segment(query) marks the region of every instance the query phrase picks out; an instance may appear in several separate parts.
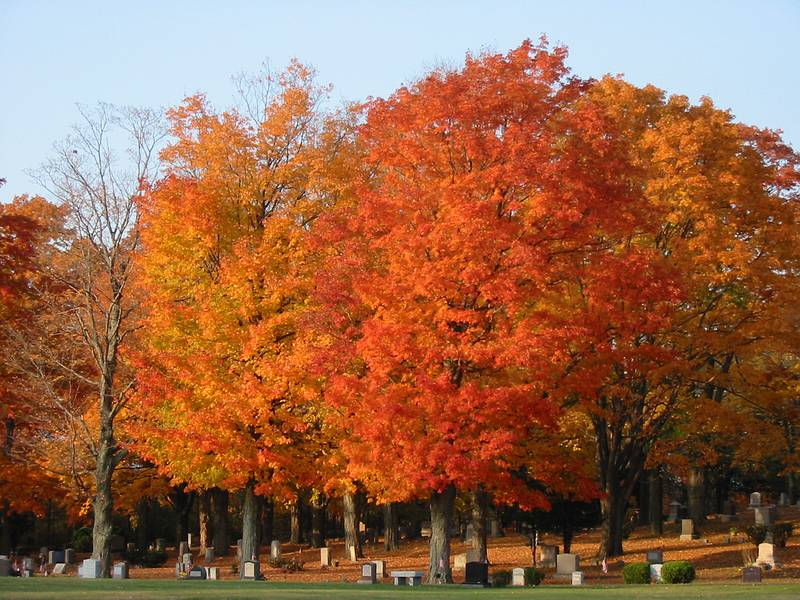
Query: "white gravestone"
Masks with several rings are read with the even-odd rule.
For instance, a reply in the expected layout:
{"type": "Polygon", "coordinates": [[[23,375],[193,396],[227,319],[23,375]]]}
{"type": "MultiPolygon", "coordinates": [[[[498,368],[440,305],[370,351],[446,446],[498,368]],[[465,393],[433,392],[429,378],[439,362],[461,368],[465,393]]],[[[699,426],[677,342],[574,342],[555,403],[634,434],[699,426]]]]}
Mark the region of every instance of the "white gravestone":
{"type": "Polygon", "coordinates": [[[217,580],[219,579],[218,574],[218,567],[206,567],[206,572],[208,581],[209,580],[217,580]]]}
{"type": "Polygon", "coordinates": [[[758,547],[758,556],[756,560],[756,566],[766,566],[773,568],[780,565],[777,561],[775,555],[775,545],[771,543],[761,543],[758,547]]]}
{"type": "Polygon", "coordinates": [[[584,585],[584,575],[582,571],[576,571],[572,573],[571,581],[573,586],[580,586],[584,585]]]}
{"type": "Polygon", "coordinates": [[[511,585],[517,587],[521,587],[525,586],[525,570],[522,568],[514,568],[512,571],[512,581],[511,585]]]}
{"type": "Polygon", "coordinates": [[[260,578],[260,565],[258,561],[247,560],[243,562],[241,579],[250,580],[256,580],[260,578]]]}
{"type": "Polygon", "coordinates": [[[320,565],[323,567],[330,567],[332,564],[331,553],[331,549],[328,547],[320,548],[320,565]]]}
{"type": "Polygon", "coordinates": [[[272,540],[270,547],[270,559],[275,560],[281,559],[282,555],[282,551],[281,542],[278,540],[272,540]]]}
{"type": "Polygon", "coordinates": [[[376,576],[379,580],[387,576],[386,565],[386,560],[376,560],[372,561],[376,568],[376,576]]]}
{"type": "Polygon", "coordinates": [[[114,564],[112,568],[112,579],[128,579],[128,562],[121,561],[114,564]]]}
{"type": "Polygon", "coordinates": [[[680,541],[690,541],[697,538],[697,534],[694,532],[694,525],[692,519],[683,519],[681,522],[681,530],[680,541]]]}
{"type": "Polygon", "coordinates": [[[79,577],[83,578],[92,579],[100,578],[101,574],[101,561],[99,560],[89,558],[84,560],[79,570],[79,577]]]}
{"type": "Polygon", "coordinates": [[[54,565],[52,573],[54,575],[64,575],[66,572],[66,567],[67,567],[66,563],[58,563],[54,565]]]}
{"type": "Polygon", "coordinates": [[[662,572],[663,564],[650,564],[650,576],[651,582],[658,583],[662,583],[662,572]]]}

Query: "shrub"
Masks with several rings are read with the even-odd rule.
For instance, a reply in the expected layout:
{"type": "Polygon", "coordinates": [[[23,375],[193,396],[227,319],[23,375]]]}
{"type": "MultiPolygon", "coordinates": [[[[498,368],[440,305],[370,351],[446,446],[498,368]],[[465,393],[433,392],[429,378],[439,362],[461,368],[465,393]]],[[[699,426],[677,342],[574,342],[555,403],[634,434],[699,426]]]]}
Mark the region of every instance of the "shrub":
{"type": "Polygon", "coordinates": [[[91,552],[93,545],[91,528],[83,527],[75,531],[72,542],[72,546],[76,552],[91,552]]]}
{"type": "Polygon", "coordinates": [[[777,547],[784,548],[786,547],[786,543],[793,532],[793,523],[787,522],[781,522],[773,524],[773,541],[777,547]]]}
{"type": "Polygon", "coordinates": [[[491,583],[492,587],[506,587],[511,583],[512,579],[512,572],[508,570],[500,570],[494,571],[491,575],[491,583]]]}
{"type": "Polygon", "coordinates": [[[135,549],[136,550],[124,552],[125,558],[130,564],[148,568],[150,568],[162,566],[168,557],[167,553],[162,551],[135,549]]]}
{"type": "Polygon", "coordinates": [[[290,572],[303,571],[303,562],[298,558],[292,558],[288,559],[281,557],[279,558],[269,558],[268,563],[272,568],[283,569],[290,572]]]}
{"type": "Polygon", "coordinates": [[[763,525],[752,525],[747,527],[744,531],[748,538],[751,543],[756,546],[764,542],[765,539],[768,532],[768,528],[763,525]]]}
{"type": "Polygon", "coordinates": [[[650,583],[650,565],[647,563],[632,563],[624,566],[622,571],[623,579],[625,584],[646,584],[650,583]]]}
{"type": "Polygon", "coordinates": [[[544,578],[545,576],[544,572],[538,570],[534,567],[526,567],[524,573],[524,577],[526,586],[538,586],[544,578]]]}
{"type": "Polygon", "coordinates": [[[695,578],[696,574],[694,566],[689,561],[671,561],[664,563],[662,570],[662,578],[665,583],[673,584],[678,583],[691,583],[695,578]]]}

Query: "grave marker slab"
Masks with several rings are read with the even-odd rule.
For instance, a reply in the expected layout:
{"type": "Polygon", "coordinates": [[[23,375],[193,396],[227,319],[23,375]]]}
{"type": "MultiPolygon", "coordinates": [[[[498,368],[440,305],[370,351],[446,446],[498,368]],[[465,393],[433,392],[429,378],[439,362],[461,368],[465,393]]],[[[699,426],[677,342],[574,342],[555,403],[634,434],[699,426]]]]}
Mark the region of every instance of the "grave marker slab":
{"type": "Polygon", "coordinates": [[[514,568],[512,571],[512,580],[511,585],[517,587],[525,587],[525,570],[522,568],[514,568]]]}
{"type": "Polygon", "coordinates": [[[362,584],[377,584],[376,571],[376,565],[371,562],[362,564],[361,569],[361,577],[357,581],[357,583],[362,584]]]}
{"type": "Polygon", "coordinates": [[[584,585],[584,575],[582,571],[576,571],[572,573],[571,581],[573,586],[580,586],[584,585]]]}
{"type": "Polygon", "coordinates": [[[74,564],[75,562],[75,550],[71,548],[67,548],[64,552],[64,562],[69,565],[74,564]]]}
{"type": "Polygon", "coordinates": [[[467,562],[465,569],[465,577],[464,584],[466,585],[486,587],[488,586],[488,564],[481,562],[467,562]]]}
{"type": "Polygon", "coordinates": [[[387,576],[386,565],[386,560],[376,560],[372,561],[376,568],[376,576],[379,580],[387,576]]]}
{"type": "Polygon", "coordinates": [[[53,550],[48,553],[48,564],[65,563],[65,550],[53,550]]]}
{"type": "Polygon", "coordinates": [[[129,570],[128,563],[124,561],[119,561],[121,562],[114,563],[112,569],[112,579],[129,579],[129,570]]]}
{"type": "Polygon", "coordinates": [[[205,568],[200,566],[194,566],[189,572],[187,576],[188,579],[203,580],[207,579],[207,573],[205,568]]]}
{"type": "Polygon", "coordinates": [[[101,563],[99,560],[88,558],[90,559],[85,559],[79,569],[79,577],[83,578],[92,579],[100,578],[101,574],[101,563]]]}
{"type": "Polygon", "coordinates": [[[539,546],[539,563],[544,567],[550,567],[555,566],[557,557],[559,553],[559,545],[546,545],[544,544],[539,546]]]}
{"type": "Polygon", "coordinates": [[[767,526],[772,524],[772,512],[769,507],[765,506],[758,507],[754,507],[754,517],[756,525],[763,525],[767,526]]]}
{"type": "Polygon", "coordinates": [[[646,554],[646,559],[649,564],[656,564],[663,563],[663,550],[659,549],[655,549],[653,550],[648,550],[646,554]]]}
{"type": "Polygon", "coordinates": [[[272,540],[270,546],[270,559],[275,560],[281,559],[282,555],[282,548],[280,540],[272,540]]]}
{"type": "Polygon", "coordinates": [[[255,580],[260,579],[260,562],[251,560],[245,560],[242,565],[241,575],[241,579],[248,580],[255,580]]]}
{"type": "Polygon", "coordinates": [[[556,557],[556,577],[561,578],[571,578],[572,573],[580,570],[580,559],[577,554],[569,553],[559,554],[556,557]]]}
{"type": "Polygon", "coordinates": [[[683,519],[681,522],[681,530],[680,541],[690,541],[699,537],[694,531],[694,525],[692,519],[683,519]]]}
{"type": "Polygon", "coordinates": [[[61,562],[63,563],[58,563],[54,565],[52,572],[53,575],[62,575],[66,574],[66,567],[67,567],[66,563],[61,562]]]}
{"type": "Polygon", "coordinates": [[[206,571],[207,579],[210,580],[217,580],[219,579],[218,572],[218,567],[206,567],[206,571]]]}
{"type": "Polygon", "coordinates": [[[655,564],[650,564],[650,576],[651,582],[655,583],[659,583],[663,582],[662,573],[663,564],[657,563],[653,563],[655,564]]]}
{"type": "Polygon", "coordinates": [[[756,560],[756,566],[766,566],[770,568],[774,568],[781,565],[777,561],[775,555],[775,544],[765,542],[758,545],[758,556],[756,560]]]}
{"type": "Polygon", "coordinates": [[[465,569],[467,561],[466,558],[467,555],[464,553],[460,554],[454,555],[454,563],[453,570],[461,571],[465,569]]]}
{"type": "Polygon", "coordinates": [[[761,583],[762,579],[762,569],[756,565],[751,567],[747,567],[742,570],[742,583],[761,583]]]}
{"type": "Polygon", "coordinates": [[[331,558],[331,549],[327,547],[322,547],[324,548],[320,548],[320,563],[322,567],[330,567],[332,563],[331,558]]]}
{"type": "Polygon", "coordinates": [[[761,506],[761,493],[757,492],[753,492],[750,496],[750,502],[749,506],[752,507],[756,507],[761,506]]]}

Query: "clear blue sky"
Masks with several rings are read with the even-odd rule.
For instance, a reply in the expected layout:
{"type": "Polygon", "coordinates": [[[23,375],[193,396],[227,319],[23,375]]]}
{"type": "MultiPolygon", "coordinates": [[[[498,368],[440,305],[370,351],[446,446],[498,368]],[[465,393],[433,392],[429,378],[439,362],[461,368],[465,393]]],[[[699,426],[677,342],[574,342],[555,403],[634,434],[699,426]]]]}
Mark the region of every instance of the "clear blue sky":
{"type": "Polygon", "coordinates": [[[588,77],[620,72],[635,84],[653,83],[672,93],[712,97],[717,105],[731,110],[740,121],[783,130],[785,139],[800,149],[800,70],[797,63],[800,31],[800,0],[704,1],[493,1],[258,1],[71,1],[0,0],[0,175],[9,181],[0,191],[2,202],[20,193],[40,191],[24,172],[37,166],[48,155],[52,142],[63,137],[77,117],[75,103],[105,102],[166,107],[177,103],[186,95],[203,90],[218,107],[232,101],[231,74],[256,70],[266,58],[278,68],[294,56],[317,68],[321,82],[333,83],[335,96],[350,100],[386,95],[440,61],[459,62],[466,51],[487,48],[503,51],[542,34],[570,48],[569,64],[577,74],[588,77]]]}

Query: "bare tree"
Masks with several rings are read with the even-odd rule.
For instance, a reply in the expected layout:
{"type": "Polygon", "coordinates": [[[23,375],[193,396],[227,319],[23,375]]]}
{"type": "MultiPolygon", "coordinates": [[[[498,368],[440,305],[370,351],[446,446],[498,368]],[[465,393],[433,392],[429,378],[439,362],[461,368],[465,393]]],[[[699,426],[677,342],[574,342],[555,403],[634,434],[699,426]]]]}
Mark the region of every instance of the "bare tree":
{"type": "Polygon", "coordinates": [[[71,297],[68,317],[64,321],[64,328],[75,328],[96,370],[92,377],[98,403],[98,429],[92,445],[95,484],[93,542],[93,558],[101,560],[103,577],[110,574],[110,542],[113,509],[112,476],[125,454],[115,438],[115,420],[125,406],[134,382],[132,374],[120,365],[120,351],[136,325],[138,306],[130,287],[139,237],[137,199],[159,173],[158,151],[166,135],[166,128],[161,113],[150,109],[120,108],[100,103],[93,109],[79,107],[82,118],[68,137],[55,145],[52,157],[34,174],[41,185],[59,202],[67,206],[75,240],[69,251],[73,259],[59,276],[71,297]]]}

